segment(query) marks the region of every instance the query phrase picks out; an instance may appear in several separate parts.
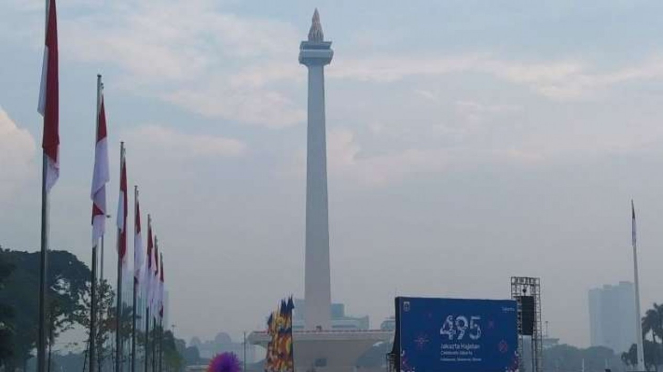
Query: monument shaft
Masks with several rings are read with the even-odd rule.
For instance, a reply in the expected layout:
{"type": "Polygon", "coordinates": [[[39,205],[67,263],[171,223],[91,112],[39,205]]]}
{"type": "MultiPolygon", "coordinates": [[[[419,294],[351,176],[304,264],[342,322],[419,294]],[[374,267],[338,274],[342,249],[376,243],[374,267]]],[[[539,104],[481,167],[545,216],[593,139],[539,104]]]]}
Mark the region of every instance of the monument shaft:
{"type": "Polygon", "coordinates": [[[307,329],[315,329],[319,326],[323,329],[330,329],[330,315],[331,297],[329,244],[328,215],[327,175],[326,166],[326,143],[324,101],[324,78],[322,66],[309,66],[309,73],[307,156],[306,229],[305,280],[305,323],[307,329]]]}
{"type": "Polygon", "coordinates": [[[333,55],[330,42],[324,42],[318,14],[316,10],[308,41],[301,42],[299,61],[308,67],[308,107],[306,215],[305,260],[305,302],[304,317],[306,329],[313,330],[318,329],[327,330],[331,329],[331,295],[328,214],[325,108],[324,79],[324,66],[330,63],[333,55]]]}

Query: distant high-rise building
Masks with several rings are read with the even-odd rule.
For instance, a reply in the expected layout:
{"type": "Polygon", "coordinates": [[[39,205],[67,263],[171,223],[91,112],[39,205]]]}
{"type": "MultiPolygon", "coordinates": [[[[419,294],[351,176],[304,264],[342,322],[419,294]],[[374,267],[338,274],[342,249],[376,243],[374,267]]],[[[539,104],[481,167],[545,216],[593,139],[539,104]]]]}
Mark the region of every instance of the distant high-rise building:
{"type": "Polygon", "coordinates": [[[633,283],[623,281],[616,285],[605,285],[601,288],[595,288],[590,290],[588,294],[590,329],[590,338],[591,346],[605,346],[617,353],[626,352],[635,341],[635,320],[636,316],[634,300],[634,287],[633,283]]]}

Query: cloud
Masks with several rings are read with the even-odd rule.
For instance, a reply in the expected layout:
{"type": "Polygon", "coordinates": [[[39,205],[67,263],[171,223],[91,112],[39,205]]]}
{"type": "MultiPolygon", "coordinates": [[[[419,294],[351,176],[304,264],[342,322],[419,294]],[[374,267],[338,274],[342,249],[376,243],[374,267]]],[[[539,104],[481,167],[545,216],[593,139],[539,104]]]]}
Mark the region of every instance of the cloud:
{"type": "Polygon", "coordinates": [[[121,70],[121,86],[142,95],[154,96],[188,110],[208,117],[221,118],[238,122],[277,128],[302,123],[304,110],[292,103],[291,99],[270,85],[286,80],[293,80],[299,75],[306,76],[292,58],[299,38],[294,27],[287,23],[263,18],[243,17],[220,10],[218,3],[210,0],[195,0],[184,2],[174,0],[152,1],[121,0],[99,4],[88,12],[77,13],[65,22],[61,22],[64,54],[78,61],[113,64],[121,70]],[[283,45],[292,45],[294,49],[286,49],[283,45]]]}
{"type": "Polygon", "coordinates": [[[328,75],[332,78],[360,80],[387,83],[397,81],[411,76],[444,75],[451,73],[465,71],[482,61],[485,57],[481,55],[470,55],[444,58],[432,58],[416,57],[406,58],[402,57],[396,58],[390,57],[386,57],[358,59],[342,59],[335,63],[334,68],[329,69],[328,75]]]}
{"type": "Polygon", "coordinates": [[[334,176],[349,178],[361,184],[372,186],[382,186],[391,181],[397,181],[412,173],[442,171],[448,164],[448,156],[445,150],[439,149],[432,150],[410,149],[389,154],[369,156],[362,156],[361,146],[356,142],[355,133],[348,129],[337,129],[329,131],[328,142],[328,157],[330,173],[334,176]]]}
{"type": "Polygon", "coordinates": [[[196,0],[184,2],[174,0],[156,1],[141,1],[123,0],[99,7],[94,11],[67,21],[62,27],[64,36],[70,35],[68,46],[76,59],[87,61],[112,61],[134,76],[158,81],[167,80],[187,80],[206,77],[222,67],[232,65],[231,61],[255,57],[275,56],[283,53],[282,41],[296,39],[294,28],[282,22],[258,18],[247,18],[218,11],[214,1],[196,0]]]}
{"type": "Polygon", "coordinates": [[[125,138],[130,142],[142,147],[147,146],[149,150],[164,152],[168,154],[177,154],[177,157],[188,158],[211,157],[237,157],[245,154],[247,150],[246,144],[239,140],[216,136],[189,134],[181,133],[166,127],[155,125],[144,125],[125,133],[125,138]]]}
{"type": "MultiPolygon", "coordinates": [[[[439,76],[462,73],[475,73],[486,74],[514,84],[527,86],[538,94],[554,100],[574,100],[590,98],[598,94],[605,88],[630,81],[663,78],[663,59],[654,57],[634,67],[628,67],[606,72],[597,71],[597,67],[576,61],[560,61],[528,62],[500,59],[487,54],[471,54],[441,58],[433,57],[424,57],[396,58],[390,57],[340,60],[329,73],[331,78],[388,83],[418,76],[439,76]]],[[[431,99],[430,92],[423,90],[415,92],[424,99],[431,99]]]]}
{"type": "Polygon", "coordinates": [[[208,117],[220,117],[245,123],[273,128],[287,127],[304,121],[306,114],[303,109],[296,106],[287,96],[275,90],[259,89],[248,87],[229,87],[222,84],[211,84],[207,86],[180,90],[164,95],[165,100],[208,117]]]}
{"type": "MultiPolygon", "coordinates": [[[[328,168],[332,177],[344,178],[360,185],[371,187],[380,187],[407,179],[417,175],[433,174],[452,170],[465,169],[480,165],[493,164],[506,164],[520,166],[532,166],[544,161],[550,153],[532,146],[515,147],[509,144],[487,148],[478,149],[474,144],[462,144],[445,147],[444,146],[424,148],[407,148],[383,154],[366,154],[357,140],[356,135],[352,130],[343,128],[330,131],[328,137],[328,168]]],[[[298,169],[305,169],[303,157],[298,169]]],[[[580,152],[584,149],[575,149],[571,151],[580,152]]]]}
{"type": "Polygon", "coordinates": [[[36,151],[35,140],[27,130],[19,128],[4,109],[0,105],[0,170],[0,199],[8,197],[17,188],[25,181],[33,177],[37,174],[35,165],[33,161],[36,151]]]}
{"type": "Polygon", "coordinates": [[[466,125],[466,127],[479,125],[489,120],[493,120],[501,115],[516,113],[522,110],[522,106],[507,104],[485,104],[473,101],[459,100],[453,103],[457,113],[463,120],[466,125]]]}

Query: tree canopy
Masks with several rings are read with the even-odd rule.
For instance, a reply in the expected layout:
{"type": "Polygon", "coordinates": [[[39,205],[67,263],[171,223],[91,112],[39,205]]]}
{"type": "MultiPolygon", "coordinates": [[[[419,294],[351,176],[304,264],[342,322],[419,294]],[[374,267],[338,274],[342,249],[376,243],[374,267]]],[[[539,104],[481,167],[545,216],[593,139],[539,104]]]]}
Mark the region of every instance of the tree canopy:
{"type": "MultiPolygon", "coordinates": [[[[0,248],[0,261],[14,268],[3,283],[3,287],[0,293],[0,304],[14,309],[14,316],[6,320],[8,326],[12,331],[13,354],[10,360],[5,363],[11,367],[22,365],[30,358],[37,342],[38,328],[39,283],[40,277],[40,252],[31,253],[0,248]]],[[[82,305],[82,297],[90,278],[90,271],[87,266],[71,253],[66,251],[49,251],[47,285],[49,290],[48,299],[49,318],[54,325],[53,334],[56,338],[59,333],[70,328],[76,322],[73,315],[82,305]]]]}

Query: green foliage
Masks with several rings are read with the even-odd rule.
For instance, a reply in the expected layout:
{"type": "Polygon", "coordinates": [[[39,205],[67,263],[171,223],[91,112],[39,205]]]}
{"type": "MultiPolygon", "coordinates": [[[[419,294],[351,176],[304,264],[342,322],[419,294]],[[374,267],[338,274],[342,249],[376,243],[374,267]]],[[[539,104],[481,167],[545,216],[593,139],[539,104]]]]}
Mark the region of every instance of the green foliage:
{"type": "MultiPolygon", "coordinates": [[[[32,253],[0,249],[0,256],[3,261],[14,266],[14,271],[8,276],[3,289],[0,293],[0,303],[9,306],[15,310],[15,316],[6,322],[13,331],[13,357],[10,361],[10,367],[18,365],[24,365],[26,360],[30,358],[37,341],[38,325],[38,307],[40,253],[36,252],[32,253]]],[[[68,329],[76,323],[73,315],[82,305],[82,297],[91,275],[89,269],[71,253],[64,251],[50,251],[48,258],[48,273],[47,280],[49,304],[48,308],[50,312],[49,317],[54,324],[52,335],[53,341],[62,332],[68,329]]]]}
{"type": "MultiPolygon", "coordinates": [[[[114,291],[108,282],[105,280],[101,282],[97,280],[97,289],[98,293],[97,306],[97,333],[96,331],[97,359],[96,357],[99,371],[106,360],[112,358],[112,352],[109,341],[111,332],[115,329],[115,325],[114,318],[115,314],[114,299],[114,291]]],[[[86,340],[89,339],[91,300],[91,282],[87,281],[84,291],[81,294],[82,305],[75,310],[72,315],[75,322],[83,326],[86,330],[86,340]]],[[[90,346],[86,345],[85,350],[90,346]]]]}
{"type": "MultiPolygon", "coordinates": [[[[655,370],[656,366],[660,364],[661,356],[661,350],[660,345],[648,340],[644,340],[644,350],[645,366],[647,370],[655,370]]],[[[635,367],[637,363],[637,359],[636,352],[637,348],[635,343],[630,348],[628,352],[624,352],[621,356],[621,360],[628,366],[635,367]]]]}
{"type": "MultiPolygon", "coordinates": [[[[663,363],[663,346],[660,341],[663,340],[663,305],[659,305],[654,303],[652,308],[646,311],[645,315],[642,319],[642,332],[644,339],[644,351],[645,365],[648,370],[658,370],[658,366],[663,363]],[[645,339],[651,335],[651,341],[645,339]]],[[[637,348],[634,343],[627,352],[622,353],[621,358],[624,363],[628,366],[635,366],[637,363],[637,348]]]]}
{"type": "Polygon", "coordinates": [[[543,370],[548,371],[581,371],[584,360],[585,371],[590,372],[603,372],[606,367],[614,371],[618,371],[623,370],[623,365],[620,359],[611,349],[604,347],[592,347],[585,349],[581,349],[568,345],[557,345],[545,350],[543,354],[543,370]]]}
{"type": "Polygon", "coordinates": [[[183,368],[184,364],[184,359],[181,354],[181,350],[177,349],[180,349],[182,345],[177,345],[183,343],[179,340],[175,339],[174,334],[170,331],[164,331],[163,334],[163,339],[162,343],[163,351],[163,366],[165,371],[179,371],[183,368]]]}
{"type": "Polygon", "coordinates": [[[184,351],[183,350],[183,355],[184,361],[186,366],[198,365],[201,364],[201,359],[199,349],[195,346],[189,346],[191,347],[186,347],[184,351]]]}
{"type": "MultiPolygon", "coordinates": [[[[0,366],[3,366],[13,355],[12,339],[14,331],[11,326],[10,322],[13,318],[15,313],[13,307],[4,302],[0,302],[0,366]]],[[[0,292],[5,288],[7,279],[14,270],[14,265],[6,261],[2,255],[0,255],[0,292]]]]}

